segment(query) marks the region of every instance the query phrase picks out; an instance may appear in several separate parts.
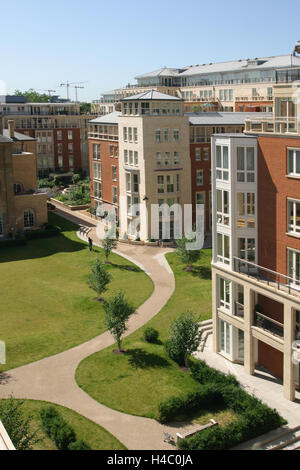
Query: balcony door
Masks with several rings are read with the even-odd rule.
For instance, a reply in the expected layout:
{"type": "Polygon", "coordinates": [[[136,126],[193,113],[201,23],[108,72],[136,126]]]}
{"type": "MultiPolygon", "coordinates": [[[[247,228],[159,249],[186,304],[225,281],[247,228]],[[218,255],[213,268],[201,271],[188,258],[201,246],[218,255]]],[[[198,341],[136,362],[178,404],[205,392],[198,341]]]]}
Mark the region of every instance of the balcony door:
{"type": "Polygon", "coordinates": [[[300,251],[296,251],[291,249],[288,249],[288,275],[290,279],[290,283],[291,287],[295,288],[300,290],[300,251]]]}

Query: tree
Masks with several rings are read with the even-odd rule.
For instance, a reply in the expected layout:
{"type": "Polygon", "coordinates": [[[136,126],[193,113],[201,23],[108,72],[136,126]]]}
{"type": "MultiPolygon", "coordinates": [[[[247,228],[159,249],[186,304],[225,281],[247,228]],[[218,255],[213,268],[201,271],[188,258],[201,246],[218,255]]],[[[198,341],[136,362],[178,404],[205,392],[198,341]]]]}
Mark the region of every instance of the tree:
{"type": "Polygon", "coordinates": [[[81,114],[90,113],[91,111],[91,103],[81,103],[80,108],[80,112],[81,114]]]}
{"type": "Polygon", "coordinates": [[[72,180],[73,184],[75,184],[79,183],[79,182],[81,178],[79,174],[74,174],[72,180]]]}
{"type": "Polygon", "coordinates": [[[124,333],[127,329],[126,323],[135,310],[129,303],[124,296],[124,292],[118,292],[116,295],[105,302],[104,307],[106,316],[105,317],[107,329],[110,331],[118,345],[118,351],[121,352],[121,338],[124,333]]]}
{"type": "Polygon", "coordinates": [[[191,250],[187,249],[187,244],[189,243],[193,243],[193,240],[189,239],[185,237],[181,237],[183,238],[177,240],[176,243],[177,245],[176,252],[182,262],[186,264],[186,268],[183,270],[187,271],[191,271],[192,269],[192,264],[200,259],[201,255],[201,251],[200,249],[196,250],[191,250]]]}
{"type": "Polygon", "coordinates": [[[91,272],[88,276],[87,285],[92,289],[96,291],[99,296],[97,300],[102,300],[101,294],[107,290],[106,286],[111,282],[112,276],[105,268],[104,264],[97,258],[94,262],[91,267],[91,272]]]}
{"type": "Polygon", "coordinates": [[[34,102],[45,103],[50,102],[50,98],[48,94],[45,93],[41,94],[34,90],[35,89],[30,89],[28,90],[23,92],[19,90],[15,90],[15,91],[14,95],[18,96],[22,96],[26,98],[28,102],[34,102]]]}
{"type": "Polygon", "coordinates": [[[29,415],[25,417],[21,409],[24,403],[23,401],[17,400],[10,396],[9,398],[0,402],[0,418],[12,442],[17,450],[31,450],[34,444],[41,440],[37,436],[39,429],[33,429],[32,424],[33,416],[29,415]]]}
{"type": "Polygon", "coordinates": [[[169,339],[167,343],[167,350],[170,357],[178,362],[184,361],[183,362],[188,369],[188,356],[197,350],[201,342],[202,336],[202,331],[199,330],[199,326],[192,311],[191,312],[183,313],[175,320],[171,326],[170,331],[169,339]]]}
{"type": "Polygon", "coordinates": [[[114,238],[110,238],[109,235],[113,232],[111,231],[110,230],[105,238],[101,240],[101,244],[104,251],[105,257],[105,263],[108,263],[108,259],[110,254],[111,254],[111,251],[117,247],[117,240],[114,238]]]}

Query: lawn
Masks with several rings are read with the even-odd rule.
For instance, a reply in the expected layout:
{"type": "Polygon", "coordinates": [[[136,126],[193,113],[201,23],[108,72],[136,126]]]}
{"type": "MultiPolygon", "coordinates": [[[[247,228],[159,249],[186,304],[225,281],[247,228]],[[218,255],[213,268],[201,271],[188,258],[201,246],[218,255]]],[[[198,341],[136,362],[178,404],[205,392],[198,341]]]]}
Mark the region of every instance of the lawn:
{"type": "Polygon", "coordinates": [[[31,430],[39,429],[37,437],[42,440],[33,445],[33,450],[58,450],[55,444],[43,431],[39,413],[42,408],[48,406],[53,406],[74,430],[76,434],[77,439],[82,439],[94,450],[126,450],[126,447],[107,431],[95,423],[68,408],[47,402],[34,400],[20,400],[23,402],[22,409],[24,416],[30,415],[33,417],[31,430]]]}
{"type": "MultiPolygon", "coordinates": [[[[63,231],[55,237],[31,240],[24,246],[0,248],[0,297],[1,301],[0,324],[0,339],[6,343],[6,364],[0,366],[0,370],[4,371],[60,352],[90,339],[105,331],[103,304],[95,301],[96,293],[89,288],[86,283],[91,264],[96,257],[104,259],[102,250],[95,247],[95,252],[90,253],[86,244],[78,239],[76,235],[78,226],[50,212],[49,222],[60,227],[63,231]]],[[[153,292],[153,283],[147,275],[133,264],[118,255],[112,254],[110,259],[112,264],[107,266],[113,278],[105,297],[120,289],[124,291],[135,308],[142,304],[153,292]],[[139,288],[132,289],[133,284],[139,288]]]]}
{"type": "Polygon", "coordinates": [[[195,264],[192,272],[184,272],[184,265],[179,262],[176,253],[168,253],[167,259],[174,272],[176,281],[176,290],[163,309],[145,326],[123,340],[122,346],[127,352],[122,355],[116,355],[112,353],[115,346],[106,349],[87,358],[81,362],[76,372],[76,379],[79,386],[95,399],[109,407],[131,414],[155,418],[159,402],[168,397],[197,389],[199,385],[186,373],[181,370],[178,365],[169,359],[162,344],[168,337],[169,329],[171,324],[177,316],[188,309],[194,312],[202,321],[211,317],[211,285],[210,272],[211,250],[203,250],[200,261],[195,264]],[[144,329],[150,326],[159,331],[160,344],[152,344],[145,342],[142,338],[144,329]]]}

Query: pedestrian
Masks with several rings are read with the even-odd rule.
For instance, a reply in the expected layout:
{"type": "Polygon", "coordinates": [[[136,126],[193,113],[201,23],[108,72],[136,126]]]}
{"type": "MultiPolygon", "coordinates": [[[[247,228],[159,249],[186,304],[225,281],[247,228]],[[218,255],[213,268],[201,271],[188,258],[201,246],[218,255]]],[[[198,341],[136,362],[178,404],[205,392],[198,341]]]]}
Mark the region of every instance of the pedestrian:
{"type": "Polygon", "coordinates": [[[93,242],[91,238],[89,237],[88,236],[89,250],[90,252],[93,251],[93,242]]]}

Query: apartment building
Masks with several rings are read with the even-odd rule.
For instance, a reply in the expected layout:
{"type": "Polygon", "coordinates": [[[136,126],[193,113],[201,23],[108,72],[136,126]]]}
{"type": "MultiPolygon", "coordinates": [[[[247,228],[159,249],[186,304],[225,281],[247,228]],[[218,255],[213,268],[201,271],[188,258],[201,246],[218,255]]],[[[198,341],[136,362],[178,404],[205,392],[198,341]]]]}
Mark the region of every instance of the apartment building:
{"type": "Polygon", "coordinates": [[[47,222],[48,218],[47,211],[47,195],[37,192],[36,147],[36,141],[30,137],[14,131],[14,121],[9,121],[7,130],[0,129],[0,238],[9,237],[14,237],[16,233],[40,227],[47,222]]]}
{"type": "MultiPolygon", "coordinates": [[[[152,205],[172,207],[175,203],[181,206],[183,212],[184,204],[191,204],[191,196],[190,179],[191,169],[189,151],[189,119],[184,114],[183,100],[166,94],[151,90],[146,93],[128,97],[121,100],[122,105],[121,114],[119,118],[119,179],[121,203],[120,218],[120,236],[124,238],[139,238],[143,241],[151,239],[151,225],[152,205]]],[[[169,226],[160,215],[157,238],[174,238],[174,219],[169,226]]]]}
{"type": "Polygon", "coordinates": [[[212,265],[213,293],[213,326],[214,350],[230,361],[243,363],[246,371],[253,375],[257,367],[262,367],[283,381],[283,393],[288,400],[295,400],[295,389],[299,389],[299,363],[292,361],[298,346],[293,342],[300,339],[300,130],[299,122],[300,108],[300,86],[295,84],[274,86],[275,117],[258,120],[247,120],[245,135],[235,134],[214,135],[212,141],[213,258],[212,265]]]}
{"type": "Polygon", "coordinates": [[[16,131],[37,139],[37,165],[39,177],[47,177],[50,173],[61,172],[78,172],[82,171],[87,175],[89,166],[88,157],[88,148],[87,133],[88,123],[90,116],[80,114],[80,104],[71,102],[61,103],[52,102],[46,103],[27,103],[23,97],[17,97],[8,97],[4,103],[0,103],[0,117],[3,121],[3,126],[7,128],[7,124],[8,120],[14,120],[16,131]]]}
{"type": "Polygon", "coordinates": [[[89,121],[89,152],[91,187],[91,195],[92,205],[96,210],[100,207],[104,211],[114,211],[119,218],[118,208],[119,206],[119,155],[118,132],[118,118],[121,112],[113,112],[109,114],[89,121]]]}
{"type": "Polygon", "coordinates": [[[246,59],[215,63],[192,65],[179,68],[169,68],[165,67],[134,77],[138,83],[104,93],[99,101],[98,111],[105,113],[117,109],[122,98],[152,89],[183,98],[186,112],[201,111],[207,110],[211,111],[246,112],[254,111],[273,112],[274,105],[273,100],[273,85],[280,83],[290,83],[300,79],[300,58],[293,54],[286,55],[246,59]]]}

